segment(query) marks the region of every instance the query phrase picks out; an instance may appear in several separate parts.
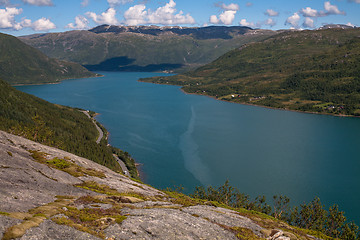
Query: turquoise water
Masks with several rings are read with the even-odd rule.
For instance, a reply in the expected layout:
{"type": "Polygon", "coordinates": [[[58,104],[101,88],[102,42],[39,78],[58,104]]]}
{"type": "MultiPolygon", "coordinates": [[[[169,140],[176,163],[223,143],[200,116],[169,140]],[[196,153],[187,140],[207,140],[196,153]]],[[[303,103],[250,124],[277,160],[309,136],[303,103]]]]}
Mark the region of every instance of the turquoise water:
{"type": "Polygon", "coordinates": [[[88,79],[68,80],[56,85],[22,86],[16,88],[55,103],[92,110],[101,114],[97,118],[110,132],[110,144],[127,151],[140,163],[144,181],[158,188],[172,187],[182,185],[189,193],[197,185],[221,185],[228,179],[231,184],[253,197],[264,193],[269,199],[276,194],[285,194],[296,204],[307,202],[317,196],[328,206],[337,203],[346,215],[360,223],[360,119],[300,113],[229,103],[202,96],[184,94],[178,87],[137,82],[137,78],[159,75],[159,73],[103,73],[105,77],[88,79]]]}

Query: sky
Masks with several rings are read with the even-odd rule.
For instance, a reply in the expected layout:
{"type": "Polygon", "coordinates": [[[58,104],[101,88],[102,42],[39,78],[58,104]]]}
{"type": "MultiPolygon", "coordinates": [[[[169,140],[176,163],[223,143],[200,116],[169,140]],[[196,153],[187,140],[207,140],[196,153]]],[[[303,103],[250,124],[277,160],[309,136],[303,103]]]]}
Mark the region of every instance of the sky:
{"type": "Polygon", "coordinates": [[[175,26],[197,27],[217,25],[230,26],[246,26],[254,28],[270,29],[274,30],[295,28],[296,29],[315,29],[326,24],[344,24],[352,26],[360,26],[360,0],[243,0],[224,1],[202,0],[0,0],[0,32],[18,36],[37,33],[70,31],[71,30],[86,30],[102,24],[131,26],[138,25],[175,26]]]}

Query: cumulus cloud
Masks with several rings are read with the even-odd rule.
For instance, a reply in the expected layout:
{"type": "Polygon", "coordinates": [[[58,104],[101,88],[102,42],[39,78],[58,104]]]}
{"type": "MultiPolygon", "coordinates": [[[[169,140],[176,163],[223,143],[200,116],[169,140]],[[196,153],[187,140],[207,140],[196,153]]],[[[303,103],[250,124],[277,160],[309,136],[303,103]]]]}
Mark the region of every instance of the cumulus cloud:
{"type": "Polygon", "coordinates": [[[300,13],[305,17],[317,17],[319,16],[319,12],[316,10],[309,7],[307,7],[302,9],[301,8],[300,13]]]}
{"type": "Polygon", "coordinates": [[[160,7],[154,12],[148,11],[148,23],[157,24],[171,24],[169,25],[176,24],[195,24],[195,22],[194,18],[189,15],[191,14],[187,14],[185,15],[181,10],[177,15],[176,12],[176,3],[172,0],[170,0],[165,6],[161,7],[160,7]]]}
{"type": "Polygon", "coordinates": [[[251,27],[255,27],[255,24],[253,22],[249,22],[245,19],[241,19],[239,23],[241,26],[251,27]]]}
{"type": "Polygon", "coordinates": [[[188,14],[185,15],[182,10],[177,13],[176,4],[173,0],[170,0],[165,6],[159,7],[155,11],[147,10],[145,4],[141,4],[131,7],[124,13],[125,23],[128,25],[151,24],[171,25],[182,24],[194,24],[196,23],[193,17],[188,14]]]}
{"type": "MultiPolygon", "coordinates": [[[[324,3],[324,7],[325,11],[319,11],[315,9],[313,9],[309,7],[304,8],[299,11],[299,13],[305,17],[309,17],[313,18],[318,17],[324,17],[330,15],[345,15],[346,13],[342,11],[340,11],[336,5],[333,5],[328,1],[324,3]]],[[[356,0],[359,1],[360,1],[360,0],[356,0]]]]}
{"type": "Polygon", "coordinates": [[[115,7],[117,5],[122,5],[128,3],[133,2],[133,0],[107,0],[107,1],[110,6],[111,7],[115,7]]]}
{"type": "Polygon", "coordinates": [[[22,9],[12,8],[8,8],[8,7],[4,9],[0,9],[0,28],[6,29],[6,28],[19,30],[20,28],[21,30],[21,25],[15,21],[15,16],[18,15],[22,13],[22,9]]]}
{"type": "Polygon", "coordinates": [[[46,18],[42,18],[34,22],[33,22],[29,19],[24,19],[20,22],[16,22],[14,17],[22,13],[22,9],[12,8],[6,8],[4,9],[0,9],[0,29],[5,29],[20,30],[24,28],[31,28],[36,31],[47,31],[56,28],[55,24],[50,21],[50,20],[46,18]]]}
{"type": "Polygon", "coordinates": [[[95,22],[95,23],[100,24],[116,25],[119,23],[117,19],[116,18],[116,11],[114,8],[110,8],[105,12],[104,12],[99,15],[93,12],[88,12],[85,14],[95,22]]]}
{"type": "Polygon", "coordinates": [[[299,27],[300,15],[298,13],[294,13],[292,16],[288,17],[285,23],[286,24],[288,24],[295,28],[298,28],[299,27]]]}
{"type": "Polygon", "coordinates": [[[326,11],[327,14],[341,15],[345,15],[345,12],[344,11],[340,11],[336,5],[331,5],[331,4],[329,1],[324,3],[324,7],[326,11]]]}
{"type": "Polygon", "coordinates": [[[223,3],[220,5],[216,5],[219,7],[223,9],[223,10],[227,10],[236,11],[240,10],[240,8],[238,4],[230,3],[232,4],[227,5],[223,3]]]}
{"type": "Polygon", "coordinates": [[[219,23],[227,25],[231,25],[233,22],[235,18],[235,16],[237,12],[240,8],[238,4],[230,3],[232,4],[227,5],[223,3],[222,5],[218,4],[217,6],[224,10],[219,16],[213,15],[210,16],[210,18],[209,22],[213,24],[219,24],[219,23]]]}
{"type": "Polygon", "coordinates": [[[126,24],[131,25],[136,25],[145,24],[147,20],[147,11],[145,11],[146,7],[145,5],[141,4],[140,5],[136,5],[134,6],[129,8],[124,14],[124,16],[126,24]]]}
{"type": "Polygon", "coordinates": [[[48,31],[56,28],[56,25],[49,20],[50,19],[44,18],[42,18],[38,20],[31,24],[31,28],[36,31],[48,31]]]}
{"type": "Polygon", "coordinates": [[[274,19],[270,18],[268,18],[264,23],[264,24],[272,27],[276,25],[276,21],[274,19]]]}
{"type": "Polygon", "coordinates": [[[236,11],[230,10],[224,12],[219,15],[219,18],[222,23],[226,25],[231,25],[233,22],[235,18],[236,11]]]}
{"type": "Polygon", "coordinates": [[[22,0],[24,3],[32,5],[41,6],[53,6],[52,0],[22,0]]]}
{"type": "Polygon", "coordinates": [[[279,14],[280,13],[271,9],[267,9],[265,13],[265,15],[273,17],[274,16],[278,16],[279,14]]]}
{"type": "Polygon", "coordinates": [[[314,22],[314,20],[312,18],[308,17],[306,17],[304,21],[303,26],[306,28],[313,28],[315,27],[314,22]]]}
{"type": "Polygon", "coordinates": [[[69,23],[66,27],[66,28],[77,29],[84,29],[88,28],[88,23],[89,23],[87,19],[83,16],[79,16],[75,17],[75,24],[73,23],[69,23]]]}
{"type": "Polygon", "coordinates": [[[210,16],[210,23],[214,24],[218,24],[221,23],[226,25],[230,25],[234,22],[233,21],[235,18],[236,11],[234,11],[228,10],[230,11],[225,11],[220,14],[218,18],[216,15],[214,15],[210,16]]]}

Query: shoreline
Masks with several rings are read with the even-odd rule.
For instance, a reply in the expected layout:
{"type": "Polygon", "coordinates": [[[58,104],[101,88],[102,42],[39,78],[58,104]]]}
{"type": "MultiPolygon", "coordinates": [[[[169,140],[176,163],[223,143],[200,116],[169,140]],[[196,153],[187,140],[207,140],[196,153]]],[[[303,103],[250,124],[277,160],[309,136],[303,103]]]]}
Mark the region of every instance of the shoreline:
{"type": "Polygon", "coordinates": [[[11,84],[9,83],[11,87],[24,86],[33,86],[50,85],[54,85],[62,83],[63,81],[79,79],[92,78],[103,77],[105,76],[97,73],[94,73],[98,76],[81,77],[77,78],[67,78],[55,81],[56,82],[51,82],[37,83],[33,83],[25,84],[27,83],[21,84],[11,84]]]}
{"type": "MultiPolygon", "coordinates": [[[[203,96],[208,97],[218,101],[221,101],[231,103],[244,105],[251,106],[260,107],[275,110],[288,111],[292,112],[309,114],[324,115],[338,117],[345,117],[360,118],[360,116],[348,115],[343,115],[327,113],[312,112],[308,111],[303,111],[283,108],[279,108],[261,105],[254,104],[242,102],[238,102],[230,101],[222,99],[219,99],[215,97],[208,95],[193,93],[189,93],[185,91],[184,90],[182,86],[179,87],[181,87],[180,90],[185,94],[203,96]]],[[[161,85],[165,85],[167,84],[163,84],[155,83],[161,85]]],[[[172,85],[175,86],[180,86],[178,85],[172,85]]]]}
{"type": "Polygon", "coordinates": [[[238,102],[230,101],[222,99],[219,99],[215,97],[209,95],[194,93],[189,93],[184,90],[184,86],[172,84],[160,83],[144,81],[141,81],[141,79],[137,80],[140,82],[156,84],[161,85],[176,86],[180,87],[180,91],[181,91],[185,94],[203,96],[208,97],[218,101],[221,101],[231,103],[244,105],[251,106],[260,107],[269,109],[287,111],[301,113],[309,114],[324,115],[338,117],[345,117],[360,118],[360,116],[350,115],[343,115],[327,113],[312,112],[308,111],[304,111],[289,109],[279,108],[261,105],[254,104],[243,102],[238,102]]]}

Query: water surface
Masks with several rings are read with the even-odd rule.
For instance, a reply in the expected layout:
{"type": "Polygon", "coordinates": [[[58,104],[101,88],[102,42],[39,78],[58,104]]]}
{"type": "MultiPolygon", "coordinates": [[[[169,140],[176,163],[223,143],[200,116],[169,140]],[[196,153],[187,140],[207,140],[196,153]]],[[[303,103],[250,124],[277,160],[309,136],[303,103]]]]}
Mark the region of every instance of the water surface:
{"type": "Polygon", "coordinates": [[[297,204],[312,200],[316,195],[328,206],[337,203],[345,211],[346,215],[360,223],[360,159],[359,155],[360,143],[360,119],[308,114],[263,108],[218,101],[208,97],[185,94],[178,87],[137,82],[137,78],[158,75],[160,73],[121,73],[103,73],[105,77],[97,78],[70,80],[55,85],[21,86],[16,88],[55,103],[92,110],[101,114],[97,118],[110,132],[110,144],[129,152],[141,165],[144,181],[158,188],[172,187],[182,185],[189,193],[197,185],[221,185],[228,179],[231,184],[253,197],[264,193],[269,199],[276,194],[284,194],[290,197],[293,203],[297,204]]]}

